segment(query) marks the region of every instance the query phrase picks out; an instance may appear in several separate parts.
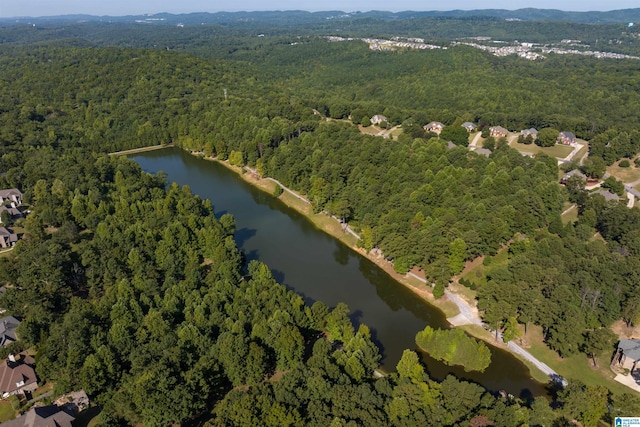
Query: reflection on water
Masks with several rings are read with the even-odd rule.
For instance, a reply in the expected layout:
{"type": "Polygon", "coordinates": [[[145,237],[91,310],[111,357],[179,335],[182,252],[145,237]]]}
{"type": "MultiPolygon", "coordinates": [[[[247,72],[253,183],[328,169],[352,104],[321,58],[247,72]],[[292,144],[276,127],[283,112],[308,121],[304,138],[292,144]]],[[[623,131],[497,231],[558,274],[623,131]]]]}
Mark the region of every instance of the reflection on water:
{"type": "MultiPolygon", "coordinates": [[[[369,326],[374,340],[381,350],[383,367],[392,371],[405,348],[415,349],[414,335],[428,325],[438,329],[450,327],[442,312],[429,305],[410,291],[396,282],[385,272],[368,259],[351,250],[340,242],[319,230],[302,215],[286,206],[279,200],[249,185],[234,173],[216,163],[197,158],[177,148],[171,148],[138,154],[132,157],[145,170],[153,173],[165,171],[169,180],[189,186],[195,194],[211,200],[217,216],[222,212],[234,214],[236,222],[236,241],[248,260],[258,259],[268,265],[279,282],[302,295],[308,304],[320,300],[332,308],[339,302],[346,302],[352,311],[351,318],[355,324],[365,323],[369,326]]],[[[528,368],[509,353],[492,347],[493,362],[484,373],[466,373],[462,368],[450,367],[423,355],[423,359],[431,376],[443,380],[449,373],[479,383],[494,391],[503,389],[517,396],[527,392],[537,396],[545,392],[543,386],[531,379],[528,368]]]]}

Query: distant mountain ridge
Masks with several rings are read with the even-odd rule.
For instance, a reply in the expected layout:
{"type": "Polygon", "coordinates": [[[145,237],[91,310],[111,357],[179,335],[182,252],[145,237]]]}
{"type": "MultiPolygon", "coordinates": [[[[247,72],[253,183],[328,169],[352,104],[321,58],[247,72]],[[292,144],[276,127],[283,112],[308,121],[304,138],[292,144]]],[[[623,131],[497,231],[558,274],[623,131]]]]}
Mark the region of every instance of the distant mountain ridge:
{"type": "Polygon", "coordinates": [[[13,23],[56,23],[89,21],[112,22],[133,22],[175,25],[228,24],[242,22],[257,22],[278,24],[289,23],[294,25],[326,22],[332,20],[344,21],[369,18],[394,21],[422,18],[458,18],[487,17],[499,19],[530,21],[561,21],[579,23],[610,24],[622,24],[640,22],[640,8],[606,11],[572,12],[550,9],[525,8],[516,10],[491,9],[437,11],[409,11],[395,12],[379,11],[357,12],[329,11],[316,12],[296,11],[219,12],[213,13],[203,12],[184,14],[161,13],[140,15],[118,16],[70,15],[43,17],[26,17],[0,18],[0,23],[6,24],[13,23]]]}

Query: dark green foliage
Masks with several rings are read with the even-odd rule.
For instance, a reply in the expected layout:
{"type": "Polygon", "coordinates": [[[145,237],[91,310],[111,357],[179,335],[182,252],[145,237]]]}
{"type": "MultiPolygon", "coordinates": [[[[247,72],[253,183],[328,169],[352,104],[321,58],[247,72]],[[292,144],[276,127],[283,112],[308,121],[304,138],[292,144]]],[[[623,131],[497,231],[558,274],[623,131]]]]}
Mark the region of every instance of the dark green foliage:
{"type": "Polygon", "coordinates": [[[624,159],[619,162],[619,166],[623,168],[627,168],[630,167],[630,161],[626,159],[624,159]]]}
{"type": "Polygon", "coordinates": [[[445,363],[451,365],[462,365],[466,371],[483,371],[488,367],[491,362],[491,354],[489,349],[484,342],[475,339],[467,335],[461,329],[443,330],[435,330],[428,326],[424,330],[419,332],[416,336],[416,344],[423,350],[429,353],[431,357],[437,360],[441,360],[445,363]]]}

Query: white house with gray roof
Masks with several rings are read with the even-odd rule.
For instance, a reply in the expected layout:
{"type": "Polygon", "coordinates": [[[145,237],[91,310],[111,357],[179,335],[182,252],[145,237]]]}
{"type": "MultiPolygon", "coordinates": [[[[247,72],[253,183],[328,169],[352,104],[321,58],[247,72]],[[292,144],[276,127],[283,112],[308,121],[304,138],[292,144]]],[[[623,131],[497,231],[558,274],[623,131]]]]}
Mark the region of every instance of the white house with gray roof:
{"type": "Polygon", "coordinates": [[[611,363],[612,367],[617,368],[628,369],[631,373],[638,367],[638,363],[640,360],[640,339],[621,339],[618,344],[618,348],[611,363]]]}

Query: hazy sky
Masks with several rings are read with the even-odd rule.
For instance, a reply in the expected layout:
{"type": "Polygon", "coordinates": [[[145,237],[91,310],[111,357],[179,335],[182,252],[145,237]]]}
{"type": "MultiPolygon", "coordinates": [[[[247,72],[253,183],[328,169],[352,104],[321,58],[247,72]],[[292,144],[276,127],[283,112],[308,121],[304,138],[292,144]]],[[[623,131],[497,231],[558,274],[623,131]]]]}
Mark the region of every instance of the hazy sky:
{"type": "Polygon", "coordinates": [[[172,13],[269,10],[307,10],[311,11],[326,10],[359,11],[379,10],[392,11],[414,10],[419,11],[464,9],[462,10],[497,8],[510,10],[528,7],[547,9],[559,9],[569,11],[586,11],[593,10],[602,11],[640,7],[640,0],[487,0],[483,2],[463,0],[454,0],[435,2],[412,0],[354,0],[350,1],[340,0],[237,0],[233,1],[197,0],[0,0],[0,17],[31,16],[46,16],[70,14],[82,14],[118,16],[122,15],[167,12],[172,13]]]}

